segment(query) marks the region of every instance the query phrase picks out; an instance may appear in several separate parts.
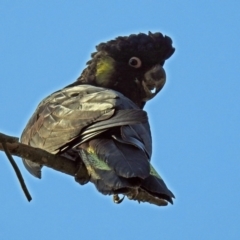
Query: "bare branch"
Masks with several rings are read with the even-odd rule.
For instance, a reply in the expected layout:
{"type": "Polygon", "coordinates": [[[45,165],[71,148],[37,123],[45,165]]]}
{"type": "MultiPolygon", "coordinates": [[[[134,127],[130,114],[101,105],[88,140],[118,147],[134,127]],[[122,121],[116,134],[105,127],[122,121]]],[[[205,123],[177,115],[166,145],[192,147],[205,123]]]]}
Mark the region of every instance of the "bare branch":
{"type": "MultiPolygon", "coordinates": [[[[36,148],[17,142],[17,138],[5,135],[5,134],[0,133],[0,151],[4,151],[2,144],[4,142],[6,142],[6,145],[8,149],[11,154],[19,157],[27,159],[45,166],[49,167],[66,174],[74,176],[78,170],[79,165],[75,162],[60,156],[51,154],[41,149],[36,148]]],[[[85,167],[84,165],[81,167],[85,167]]]]}
{"type": "Polygon", "coordinates": [[[25,184],[24,180],[20,171],[18,167],[10,153],[6,145],[6,142],[3,142],[2,145],[6,155],[10,162],[16,174],[21,186],[24,193],[29,202],[33,199],[32,198],[25,184]]]}

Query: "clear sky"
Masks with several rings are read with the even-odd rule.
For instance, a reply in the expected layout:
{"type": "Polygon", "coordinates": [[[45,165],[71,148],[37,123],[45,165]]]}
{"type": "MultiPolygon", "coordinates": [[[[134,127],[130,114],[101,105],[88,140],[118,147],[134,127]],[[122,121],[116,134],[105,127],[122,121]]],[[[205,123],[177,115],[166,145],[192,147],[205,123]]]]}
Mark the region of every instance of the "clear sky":
{"type": "Polygon", "coordinates": [[[121,205],[115,205],[110,196],[104,196],[97,192],[92,184],[80,186],[69,176],[44,168],[42,180],[35,179],[24,168],[20,159],[15,157],[33,198],[32,202],[28,203],[20,188],[12,169],[4,154],[0,152],[0,239],[6,240],[25,239],[44,240],[53,239],[114,239],[118,240],[137,239],[165,240],[186,239],[240,239],[240,85],[239,48],[240,30],[240,2],[232,0],[228,1],[206,0],[199,1],[135,0],[107,1],[102,0],[76,1],[7,1],[1,0],[0,5],[0,132],[19,137],[24,127],[40,100],[49,94],[73,82],[81,72],[97,44],[121,35],[152,31],[160,31],[172,38],[176,51],[172,58],[166,62],[167,82],[161,93],[147,105],[153,137],[153,151],[152,162],[176,196],[175,205],[162,208],[148,204],[139,204],[133,201],[125,200],[121,205]]]}

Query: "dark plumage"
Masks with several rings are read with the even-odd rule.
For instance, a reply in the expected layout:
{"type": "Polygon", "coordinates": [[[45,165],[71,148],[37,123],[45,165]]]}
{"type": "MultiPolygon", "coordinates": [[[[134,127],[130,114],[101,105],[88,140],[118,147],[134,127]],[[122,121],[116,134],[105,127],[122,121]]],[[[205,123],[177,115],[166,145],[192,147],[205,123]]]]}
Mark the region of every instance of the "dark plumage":
{"type": "Polygon", "coordinates": [[[166,79],[165,73],[162,67],[166,59],[167,59],[173,54],[175,49],[172,46],[172,41],[169,37],[164,36],[160,33],[154,33],[154,35],[150,31],[148,35],[141,33],[137,35],[133,34],[127,37],[119,37],[114,40],[99,44],[96,48],[98,51],[92,54],[92,59],[87,62],[88,66],[83,72],[75,84],[84,83],[88,83],[97,86],[106,87],[120,92],[137,104],[138,106],[142,108],[147,100],[151,99],[160,91],[164,84],[166,79]],[[134,67],[129,65],[129,60],[133,57],[140,59],[141,63],[141,67],[134,67]],[[159,76],[153,81],[149,75],[146,79],[145,74],[154,68],[159,76]],[[98,68],[105,64],[105,66],[111,66],[107,69],[104,69],[104,74],[99,73],[98,68]]]}
{"type": "MultiPolygon", "coordinates": [[[[152,148],[150,128],[148,122],[147,113],[142,109],[146,101],[154,97],[162,88],[167,78],[162,67],[166,59],[175,52],[170,38],[158,33],[131,35],[127,37],[119,37],[106,43],[102,43],[97,46],[97,52],[93,53],[88,65],[76,82],[44,99],[39,105],[23,132],[21,140],[25,144],[44,149],[49,152],[62,155],[74,161],[83,161],[88,171],[89,177],[99,191],[104,194],[123,194],[134,200],[140,194],[145,194],[162,200],[161,205],[166,205],[167,201],[171,202],[174,196],[154,169],[150,163],[152,148]]],[[[28,160],[23,160],[26,167],[34,176],[41,178],[41,166],[28,160]]],[[[85,183],[81,179],[77,179],[81,184],[85,183]]]]}

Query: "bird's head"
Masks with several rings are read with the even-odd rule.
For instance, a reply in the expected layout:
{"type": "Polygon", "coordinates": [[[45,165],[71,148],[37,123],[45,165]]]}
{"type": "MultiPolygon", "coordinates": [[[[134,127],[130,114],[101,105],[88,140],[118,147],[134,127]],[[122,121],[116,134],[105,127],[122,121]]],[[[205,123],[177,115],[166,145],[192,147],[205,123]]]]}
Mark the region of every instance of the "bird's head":
{"type": "Polygon", "coordinates": [[[163,66],[164,62],[172,55],[175,49],[172,46],[172,41],[169,37],[164,36],[160,33],[153,33],[149,32],[148,35],[141,33],[136,35],[134,34],[124,37],[118,37],[105,43],[100,43],[97,47],[96,45],[97,52],[92,53],[92,59],[87,62],[87,67],[78,79],[78,82],[112,89],[120,92],[137,104],[141,108],[144,106],[145,102],[151,99],[161,90],[165,83],[166,79],[166,75],[163,66]]]}

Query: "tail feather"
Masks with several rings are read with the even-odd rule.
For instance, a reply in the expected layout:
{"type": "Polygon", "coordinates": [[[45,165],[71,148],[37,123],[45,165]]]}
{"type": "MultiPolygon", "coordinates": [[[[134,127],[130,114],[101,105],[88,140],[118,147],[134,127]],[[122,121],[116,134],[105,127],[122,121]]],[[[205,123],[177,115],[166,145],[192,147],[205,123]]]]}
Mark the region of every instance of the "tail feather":
{"type": "Polygon", "coordinates": [[[120,194],[127,194],[129,191],[129,189],[137,188],[140,187],[140,181],[137,180],[133,182],[128,179],[127,184],[124,178],[117,179],[122,182],[121,183],[114,186],[109,186],[105,180],[105,178],[101,178],[103,179],[91,179],[92,183],[94,184],[98,191],[105,195],[120,194]],[[125,187],[124,185],[125,183],[125,187]]]}
{"type": "Polygon", "coordinates": [[[115,193],[114,192],[114,190],[125,188],[135,188],[140,186],[140,179],[136,178],[124,178],[120,176],[117,175],[115,171],[111,170],[103,170],[95,169],[95,172],[97,176],[96,180],[98,181],[101,180],[105,183],[106,186],[111,188],[112,190],[111,194],[115,193]]]}
{"type": "Polygon", "coordinates": [[[150,174],[142,183],[141,187],[148,192],[154,196],[156,196],[160,198],[162,198],[173,204],[172,198],[174,198],[175,197],[171,191],[169,190],[161,177],[153,167],[154,166],[150,165],[150,174]]]}
{"type": "Polygon", "coordinates": [[[125,144],[110,138],[103,138],[99,139],[93,139],[86,143],[81,144],[79,152],[87,168],[92,181],[100,193],[106,194],[125,193],[130,193],[136,191],[133,189],[142,189],[151,195],[158,198],[163,199],[171,203],[173,203],[172,199],[174,196],[162,179],[147,159],[147,156],[144,151],[130,144],[125,144]]]}
{"type": "Polygon", "coordinates": [[[149,162],[147,159],[147,157],[143,151],[131,145],[123,144],[113,140],[114,139],[94,139],[86,143],[81,144],[81,148],[88,152],[92,157],[91,159],[87,159],[92,162],[90,164],[97,169],[100,167],[96,165],[101,159],[104,163],[118,175],[125,178],[133,178],[138,177],[143,179],[147,177],[149,174],[150,169],[149,162]]]}
{"type": "Polygon", "coordinates": [[[163,180],[156,177],[152,175],[151,174],[148,178],[144,179],[141,185],[141,189],[142,188],[152,195],[166,200],[172,204],[173,204],[173,202],[172,198],[174,198],[174,197],[173,193],[169,190],[163,180]]]}
{"type": "Polygon", "coordinates": [[[141,200],[152,196],[152,198],[162,200],[161,204],[164,205],[164,200],[173,203],[174,195],[168,188],[160,176],[152,166],[148,160],[146,152],[139,148],[131,144],[127,144],[121,141],[109,137],[107,138],[97,138],[81,144],[78,148],[79,153],[87,169],[90,176],[90,181],[95,185],[99,192],[110,195],[113,194],[121,193],[133,199],[140,197],[140,191],[142,195],[141,200]]]}
{"type": "Polygon", "coordinates": [[[131,188],[135,187],[135,188],[140,186],[140,178],[125,178],[120,176],[103,161],[98,155],[94,155],[93,153],[90,153],[83,149],[82,148],[79,152],[81,156],[81,157],[85,164],[90,176],[91,176],[91,180],[96,186],[98,190],[104,194],[111,194],[115,193],[115,190],[117,190],[125,188],[131,188]]]}

